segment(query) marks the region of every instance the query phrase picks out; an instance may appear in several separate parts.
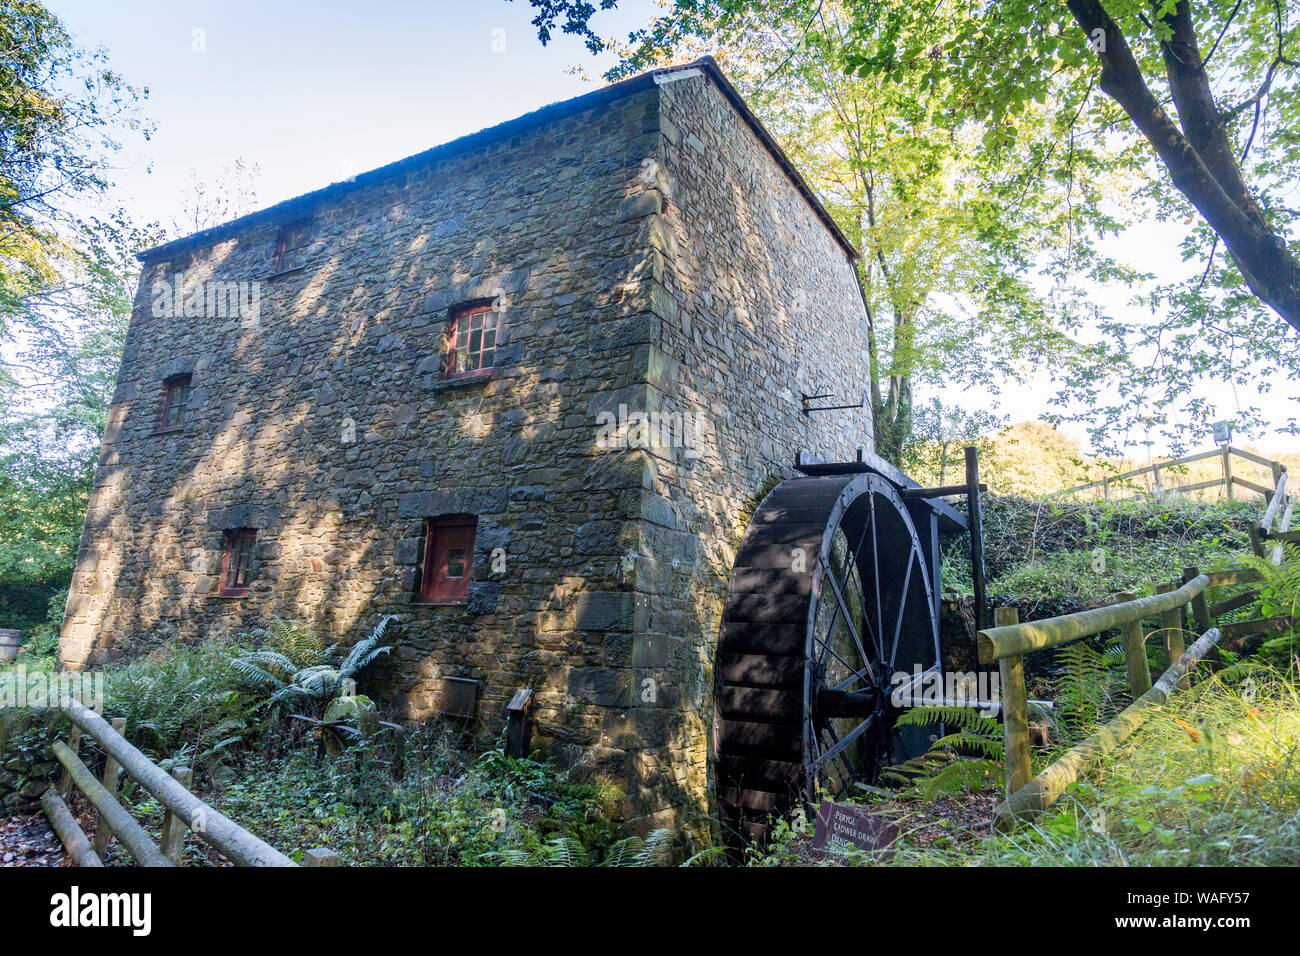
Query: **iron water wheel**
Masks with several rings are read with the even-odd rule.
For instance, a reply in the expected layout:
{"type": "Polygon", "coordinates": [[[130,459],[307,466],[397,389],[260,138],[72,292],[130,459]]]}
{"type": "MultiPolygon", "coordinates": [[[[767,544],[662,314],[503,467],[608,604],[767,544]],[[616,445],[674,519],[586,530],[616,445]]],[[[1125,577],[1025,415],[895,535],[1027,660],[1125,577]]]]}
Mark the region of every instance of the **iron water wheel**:
{"type": "Polygon", "coordinates": [[[764,838],[769,820],[822,793],[833,798],[847,796],[874,782],[881,769],[924,751],[929,745],[928,728],[895,728],[900,711],[894,698],[907,702],[919,675],[939,669],[938,620],[934,586],[916,528],[894,485],[878,474],[857,474],[787,479],[765,497],[746,530],[729,581],[715,661],[715,768],[720,822],[730,837],[764,838]]]}

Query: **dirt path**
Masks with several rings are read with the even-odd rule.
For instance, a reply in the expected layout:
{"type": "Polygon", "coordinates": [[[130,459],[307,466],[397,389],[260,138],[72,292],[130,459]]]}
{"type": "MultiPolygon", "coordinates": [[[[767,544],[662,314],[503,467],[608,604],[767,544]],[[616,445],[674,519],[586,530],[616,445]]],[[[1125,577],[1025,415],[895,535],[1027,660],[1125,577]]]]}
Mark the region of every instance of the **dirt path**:
{"type": "Polygon", "coordinates": [[[24,866],[57,867],[71,865],[57,837],[50,828],[43,814],[11,817],[0,819],[0,866],[9,867],[24,866]]]}

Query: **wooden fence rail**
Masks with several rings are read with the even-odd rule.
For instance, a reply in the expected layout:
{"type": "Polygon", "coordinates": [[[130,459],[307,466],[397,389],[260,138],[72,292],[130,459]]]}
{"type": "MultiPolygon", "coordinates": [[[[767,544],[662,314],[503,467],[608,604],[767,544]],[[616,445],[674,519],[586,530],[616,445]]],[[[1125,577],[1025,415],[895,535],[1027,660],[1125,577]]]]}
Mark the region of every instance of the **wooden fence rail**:
{"type": "Polygon", "coordinates": [[[1253,548],[1260,557],[1266,557],[1266,542],[1271,541],[1277,542],[1273,548],[1271,559],[1273,564],[1281,565],[1283,556],[1283,544],[1300,541],[1300,531],[1291,531],[1290,526],[1295,508],[1295,500],[1288,495],[1287,476],[1284,471],[1270,497],[1265,511],[1259,522],[1250,529],[1253,548]]]}
{"type": "MultiPolygon", "coordinates": [[[[64,770],[60,784],[42,796],[42,806],[72,859],[80,866],[103,866],[102,859],[112,837],[116,837],[140,866],[170,866],[180,864],[187,830],[239,866],[298,866],[293,860],[212,808],[189,791],[193,773],[187,768],[177,768],[169,775],[124,738],[125,722],[119,718],[111,723],[76,700],[61,700],[57,706],[74,723],[67,742],[56,741],[51,749],[64,770]],[[116,799],[122,772],[141,784],[166,810],[160,846],[116,799]],[[93,846],[65,804],[74,785],[90,801],[98,816],[93,846]],[[77,754],[83,733],[97,742],[107,756],[103,779],[98,781],[77,754]]],[[[337,866],[339,858],[331,851],[323,848],[306,851],[303,866],[337,866]]]]}
{"type": "Polygon", "coordinates": [[[1100,729],[1009,795],[995,810],[995,825],[1000,829],[1010,829],[1018,819],[1040,813],[1049,806],[1091,765],[1101,760],[1138,729],[1150,714],[1151,709],[1166,701],[1195,666],[1219,642],[1220,632],[1212,628],[1169,667],[1156,683],[1140,695],[1123,711],[1100,729]]]}
{"type": "Polygon", "coordinates": [[[1051,497],[1072,495],[1085,491],[1100,489],[1104,497],[1110,499],[1112,488],[1123,486],[1145,476],[1151,475],[1150,492],[1158,495],[1164,493],[1187,493],[1224,486],[1228,500],[1234,500],[1236,487],[1240,487],[1269,498],[1279,481],[1285,482],[1286,467],[1281,463],[1226,444],[1222,448],[1157,463],[1054,493],[1051,497]],[[1221,474],[1217,478],[1185,485],[1165,484],[1163,475],[1182,466],[1216,457],[1220,459],[1221,474]],[[1269,468],[1272,476],[1270,487],[1266,487],[1233,473],[1233,456],[1251,463],[1269,468]]]}
{"type": "Polygon", "coordinates": [[[1207,573],[1189,567],[1180,582],[1160,584],[1152,597],[1119,596],[1118,602],[1104,607],[1022,624],[1013,608],[995,609],[995,626],[977,633],[980,663],[997,663],[1000,667],[1005,741],[1006,797],[995,809],[995,824],[1002,830],[1049,807],[1088,766],[1112,751],[1147,719],[1153,707],[1190,684],[1190,675],[1196,664],[1219,645],[1243,650],[1250,642],[1293,627],[1292,617],[1279,617],[1211,626],[1211,616],[1238,609],[1259,596],[1257,591],[1246,592],[1250,600],[1230,599],[1209,607],[1205,595],[1208,588],[1256,583],[1264,579],[1258,571],[1247,567],[1207,573]],[[1037,775],[1032,774],[1023,655],[1116,629],[1120,629],[1132,704],[1101,729],[1037,775]],[[1152,685],[1145,642],[1152,633],[1164,636],[1167,670],[1152,685]],[[1186,651],[1184,634],[1190,624],[1196,628],[1200,638],[1186,651]],[[1141,623],[1150,617],[1159,617],[1161,628],[1148,634],[1141,623]]]}

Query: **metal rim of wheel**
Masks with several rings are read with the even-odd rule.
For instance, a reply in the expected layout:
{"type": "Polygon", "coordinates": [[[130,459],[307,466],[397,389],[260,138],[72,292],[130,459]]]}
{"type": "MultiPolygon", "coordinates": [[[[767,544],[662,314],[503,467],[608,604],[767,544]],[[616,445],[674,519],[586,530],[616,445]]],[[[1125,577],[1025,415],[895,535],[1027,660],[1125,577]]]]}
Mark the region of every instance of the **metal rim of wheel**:
{"type": "Polygon", "coordinates": [[[833,798],[850,795],[873,783],[881,768],[923,752],[929,744],[928,728],[895,728],[896,719],[925,674],[938,669],[938,617],[930,570],[911,516],[893,485],[877,474],[862,473],[785,480],[762,500],[741,542],[728,586],[717,650],[714,728],[715,774],[720,822],[731,838],[763,839],[768,821],[823,793],[833,798]]]}

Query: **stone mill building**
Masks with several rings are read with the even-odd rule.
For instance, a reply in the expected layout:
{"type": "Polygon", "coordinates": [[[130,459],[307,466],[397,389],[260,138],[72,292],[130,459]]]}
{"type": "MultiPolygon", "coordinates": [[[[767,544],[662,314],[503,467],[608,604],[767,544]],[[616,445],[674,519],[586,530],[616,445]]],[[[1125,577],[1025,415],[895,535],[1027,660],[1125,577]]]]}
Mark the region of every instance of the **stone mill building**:
{"type": "Polygon", "coordinates": [[[158,248],[146,253],[62,631],[61,658],[70,667],[94,666],[164,642],[252,627],[274,616],[310,621],[328,640],[353,641],[395,614],[387,699],[406,718],[465,720],[486,738],[501,731],[504,705],[520,687],[533,690],[533,746],[562,758],[583,761],[624,782],[629,818],[681,827],[709,809],[713,658],[724,592],[744,527],[765,490],[790,475],[800,450],[843,461],[871,447],[869,410],[850,408],[805,415],[805,395],[830,395],[852,406],[867,385],[867,316],[850,243],[710,58],[620,82],[158,248]]]}

